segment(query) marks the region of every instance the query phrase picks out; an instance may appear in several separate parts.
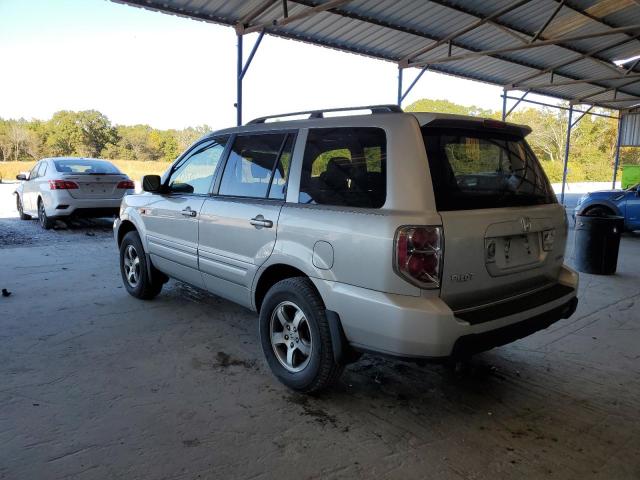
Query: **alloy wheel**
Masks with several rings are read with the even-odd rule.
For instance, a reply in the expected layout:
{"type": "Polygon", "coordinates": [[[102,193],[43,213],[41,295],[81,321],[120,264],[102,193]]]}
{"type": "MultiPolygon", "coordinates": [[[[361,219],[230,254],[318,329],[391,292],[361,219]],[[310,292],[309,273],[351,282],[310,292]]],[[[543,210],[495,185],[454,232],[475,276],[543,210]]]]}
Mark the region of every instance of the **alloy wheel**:
{"type": "Polygon", "coordinates": [[[140,258],[134,246],[129,244],[126,248],[123,258],[123,267],[125,272],[125,276],[128,283],[134,289],[138,284],[140,280],[140,258]]]}
{"type": "Polygon", "coordinates": [[[47,220],[46,213],[44,206],[42,202],[41,201],[38,205],[38,218],[41,225],[44,226],[47,220]]]}
{"type": "Polygon", "coordinates": [[[284,301],[277,305],[272,313],[270,321],[270,339],[272,348],[278,361],[288,372],[295,373],[302,371],[309,363],[313,347],[313,340],[308,321],[302,309],[292,302],[284,301]]]}

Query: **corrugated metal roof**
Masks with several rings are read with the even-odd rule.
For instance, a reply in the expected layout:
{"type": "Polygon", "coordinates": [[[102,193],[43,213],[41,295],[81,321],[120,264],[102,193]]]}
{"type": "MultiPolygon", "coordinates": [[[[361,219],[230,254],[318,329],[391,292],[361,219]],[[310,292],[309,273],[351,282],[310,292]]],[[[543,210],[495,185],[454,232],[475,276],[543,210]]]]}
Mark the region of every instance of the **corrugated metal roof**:
{"type": "Polygon", "coordinates": [[[625,109],[640,104],[640,63],[630,62],[618,68],[613,61],[640,55],[640,1],[629,0],[432,0],[286,0],[289,20],[285,20],[282,0],[112,0],[117,2],[235,27],[238,32],[259,28],[270,34],[395,62],[404,68],[414,66],[503,86],[508,89],[527,90],[552,97],[614,109],[625,109]]]}

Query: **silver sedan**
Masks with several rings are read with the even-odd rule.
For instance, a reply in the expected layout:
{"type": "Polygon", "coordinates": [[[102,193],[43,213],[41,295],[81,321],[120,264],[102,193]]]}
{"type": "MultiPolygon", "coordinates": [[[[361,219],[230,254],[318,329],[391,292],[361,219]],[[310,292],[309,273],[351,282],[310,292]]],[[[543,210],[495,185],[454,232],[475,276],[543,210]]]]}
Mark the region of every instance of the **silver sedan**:
{"type": "Polygon", "coordinates": [[[118,215],[121,201],[124,195],[133,191],[135,187],[133,181],[110,162],[98,159],[59,157],[39,160],[29,173],[16,175],[21,182],[15,191],[17,209],[22,219],[29,219],[35,215],[44,229],[52,228],[56,219],[63,219],[72,217],[105,217],[118,215]]]}

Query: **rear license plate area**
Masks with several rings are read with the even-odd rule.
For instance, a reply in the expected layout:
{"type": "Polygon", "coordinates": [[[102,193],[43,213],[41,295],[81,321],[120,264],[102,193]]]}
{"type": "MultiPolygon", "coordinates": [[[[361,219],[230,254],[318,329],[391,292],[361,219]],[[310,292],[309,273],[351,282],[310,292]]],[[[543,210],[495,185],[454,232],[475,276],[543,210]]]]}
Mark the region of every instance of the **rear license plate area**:
{"type": "Polygon", "coordinates": [[[487,266],[490,270],[499,271],[507,271],[537,264],[541,262],[540,251],[539,232],[525,234],[488,238],[485,239],[485,258],[487,266]]]}

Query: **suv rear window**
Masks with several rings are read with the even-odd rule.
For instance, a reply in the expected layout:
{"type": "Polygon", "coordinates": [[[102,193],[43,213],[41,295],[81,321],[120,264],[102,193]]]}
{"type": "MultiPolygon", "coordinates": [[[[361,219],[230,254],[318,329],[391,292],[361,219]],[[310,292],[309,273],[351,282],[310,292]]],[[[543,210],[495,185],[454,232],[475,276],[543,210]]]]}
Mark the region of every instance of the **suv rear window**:
{"type": "Polygon", "coordinates": [[[305,150],[301,177],[299,203],[348,206],[367,208],[381,208],[385,202],[386,196],[386,135],[383,129],[372,127],[364,127],[344,128],[310,129],[305,150]]]}
{"type": "Polygon", "coordinates": [[[524,206],[556,203],[555,195],[541,166],[524,138],[512,134],[474,129],[436,128],[426,126],[422,128],[431,174],[437,209],[443,211],[524,206]]]}

